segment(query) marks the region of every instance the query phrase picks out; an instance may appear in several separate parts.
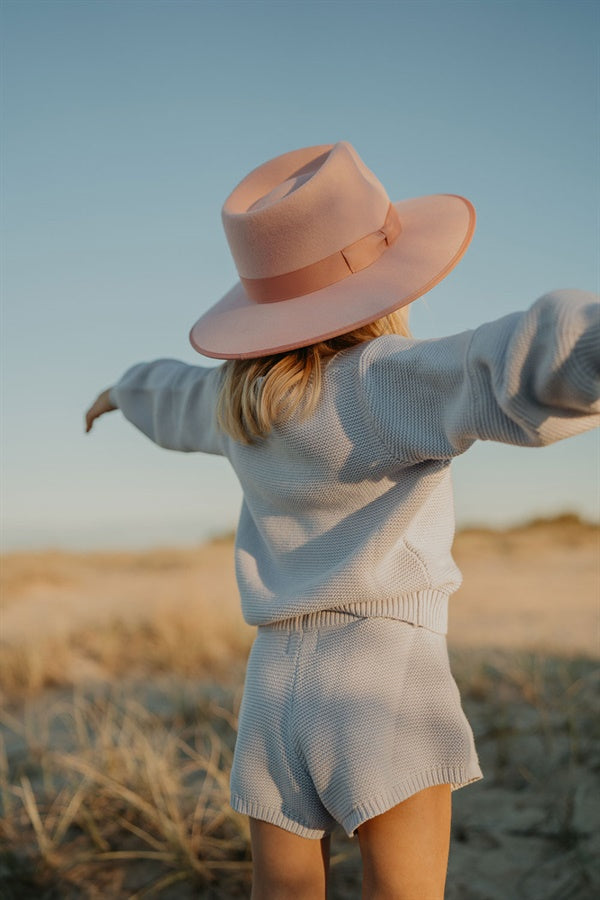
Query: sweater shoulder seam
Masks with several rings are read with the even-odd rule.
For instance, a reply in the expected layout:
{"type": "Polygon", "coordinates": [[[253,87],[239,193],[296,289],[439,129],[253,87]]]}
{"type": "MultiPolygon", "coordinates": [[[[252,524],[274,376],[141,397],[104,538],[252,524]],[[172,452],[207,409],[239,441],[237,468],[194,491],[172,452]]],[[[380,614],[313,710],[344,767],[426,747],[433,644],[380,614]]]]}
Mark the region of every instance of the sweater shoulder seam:
{"type": "Polygon", "coordinates": [[[358,398],[361,408],[367,421],[370,422],[372,431],[390,459],[396,462],[400,462],[399,458],[391,449],[388,445],[377,424],[375,418],[370,409],[367,401],[365,385],[364,383],[369,354],[375,341],[371,341],[361,354],[359,359],[358,398]]]}

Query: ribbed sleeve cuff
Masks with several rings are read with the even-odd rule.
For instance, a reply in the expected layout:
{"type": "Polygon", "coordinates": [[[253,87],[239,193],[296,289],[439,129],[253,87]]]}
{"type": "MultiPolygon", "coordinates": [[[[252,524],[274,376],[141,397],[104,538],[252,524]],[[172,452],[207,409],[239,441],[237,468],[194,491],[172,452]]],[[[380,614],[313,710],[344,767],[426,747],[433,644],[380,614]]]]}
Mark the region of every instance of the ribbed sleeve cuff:
{"type": "Polygon", "coordinates": [[[576,353],[572,355],[574,360],[573,381],[576,387],[589,402],[594,403],[600,398],[600,304],[597,304],[591,313],[594,318],[593,323],[580,337],[576,345],[576,353]]]}
{"type": "Polygon", "coordinates": [[[115,385],[109,389],[108,395],[109,401],[114,407],[118,408],[119,406],[117,399],[115,385]]]}

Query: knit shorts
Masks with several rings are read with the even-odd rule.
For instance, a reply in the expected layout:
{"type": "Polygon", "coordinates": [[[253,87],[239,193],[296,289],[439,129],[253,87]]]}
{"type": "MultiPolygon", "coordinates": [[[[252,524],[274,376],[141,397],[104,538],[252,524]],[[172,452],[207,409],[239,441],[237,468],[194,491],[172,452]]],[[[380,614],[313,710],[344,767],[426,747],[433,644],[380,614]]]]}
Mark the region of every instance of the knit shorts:
{"type": "Polygon", "coordinates": [[[445,635],[399,620],[326,611],[259,627],[249,658],[230,782],[232,807],[240,813],[269,822],[306,838],[321,838],[339,823],[349,836],[365,821],[386,811],[422,789],[439,784],[450,784],[452,791],[482,778],[471,728],[462,709],[458,689],[450,670],[445,635]]]}

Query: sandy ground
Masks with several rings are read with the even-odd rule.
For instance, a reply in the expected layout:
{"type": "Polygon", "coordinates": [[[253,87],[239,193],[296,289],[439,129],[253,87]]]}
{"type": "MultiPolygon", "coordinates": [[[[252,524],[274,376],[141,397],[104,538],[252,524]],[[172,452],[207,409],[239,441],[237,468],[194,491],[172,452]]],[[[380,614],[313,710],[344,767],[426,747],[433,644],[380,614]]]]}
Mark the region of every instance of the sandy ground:
{"type": "Polygon", "coordinates": [[[513,650],[526,649],[561,655],[582,654],[597,657],[600,653],[600,533],[597,529],[580,527],[572,520],[560,518],[551,523],[499,533],[474,530],[457,535],[452,553],[464,576],[463,586],[451,597],[448,638],[450,646],[479,647],[495,646],[513,650]]]}
{"type": "MultiPolygon", "coordinates": [[[[485,779],[453,794],[453,832],[446,900],[584,900],[600,894],[600,804],[595,803],[600,787],[600,668],[600,531],[569,516],[501,533],[474,529],[457,535],[452,553],[464,576],[463,586],[451,597],[449,643],[453,668],[475,739],[485,779]]],[[[6,766],[18,777],[27,771],[35,788],[35,764],[25,739],[13,729],[14,722],[49,721],[53,704],[64,703],[71,689],[116,688],[169,723],[184,694],[188,708],[213,707],[215,689],[234,712],[240,697],[243,659],[254,633],[241,620],[233,573],[231,540],[225,539],[203,547],[157,550],[146,553],[69,554],[57,551],[8,555],[1,560],[3,577],[1,639],[6,659],[15,648],[25,649],[41,669],[27,697],[17,695],[6,680],[3,700],[10,714],[3,732],[8,754],[6,766]],[[141,679],[127,668],[138,652],[147,655],[157,632],[164,646],[154,672],[141,679]],[[199,676],[193,672],[203,634],[208,668],[199,676]],[[219,660],[231,661],[228,679],[214,674],[219,660]],[[114,650],[98,651],[115,639],[114,650]],[[126,632],[128,644],[114,636],[126,632]],[[137,634],[147,634],[136,649],[137,634]],[[171,663],[175,676],[163,674],[171,663]],[[53,677],[44,680],[44,665],[53,677]]],[[[352,900],[361,896],[357,842],[336,834],[334,845],[337,857],[330,900],[352,900]]],[[[47,882],[47,900],[103,897],[124,900],[134,893],[105,869],[100,894],[86,878],[76,887],[47,882]]],[[[228,896],[183,884],[156,894],[164,900],[228,896]]],[[[14,886],[1,895],[8,898],[41,896],[14,886]]],[[[53,742],[52,728],[47,728],[46,741],[53,742]]]]}
{"type": "MultiPolygon", "coordinates": [[[[531,649],[562,655],[599,655],[600,557],[600,530],[565,516],[551,522],[504,532],[476,530],[457,533],[452,553],[464,577],[463,586],[451,597],[448,640],[452,647],[531,649]]],[[[139,553],[70,554],[57,551],[35,554],[10,554],[3,558],[2,639],[7,645],[37,644],[40,639],[63,638],[78,630],[105,625],[116,620],[130,626],[159,619],[163,615],[180,616],[227,615],[235,626],[244,630],[234,578],[231,541],[223,540],[200,548],[161,550],[139,553]]]]}

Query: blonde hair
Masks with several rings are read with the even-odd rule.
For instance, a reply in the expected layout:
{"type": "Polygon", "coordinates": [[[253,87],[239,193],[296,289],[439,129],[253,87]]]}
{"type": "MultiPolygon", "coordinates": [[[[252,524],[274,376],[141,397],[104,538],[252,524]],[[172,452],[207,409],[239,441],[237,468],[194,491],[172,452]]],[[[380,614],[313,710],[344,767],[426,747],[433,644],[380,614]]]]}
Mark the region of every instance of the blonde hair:
{"type": "Polygon", "coordinates": [[[249,444],[267,435],[275,423],[285,422],[295,413],[306,419],[314,410],[321,394],[323,361],[343,350],[386,334],[397,334],[412,337],[408,325],[408,306],[345,334],[285,353],[257,358],[229,360],[225,362],[217,404],[217,419],[221,428],[236,440],[249,444]]]}

